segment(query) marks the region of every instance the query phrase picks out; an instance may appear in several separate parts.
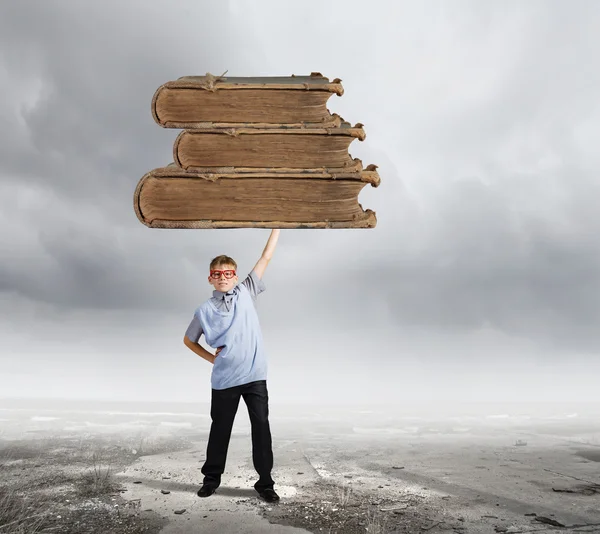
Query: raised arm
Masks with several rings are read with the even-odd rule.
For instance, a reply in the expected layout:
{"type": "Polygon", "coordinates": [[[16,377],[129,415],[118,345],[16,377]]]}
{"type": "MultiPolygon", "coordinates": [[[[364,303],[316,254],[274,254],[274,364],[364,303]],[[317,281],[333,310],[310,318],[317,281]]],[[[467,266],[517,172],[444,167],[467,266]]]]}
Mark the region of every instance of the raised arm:
{"type": "Polygon", "coordinates": [[[254,270],[259,279],[261,279],[268,264],[272,257],[274,250],[276,246],[280,231],[279,229],[273,229],[270,235],[266,245],[260,258],[254,267],[253,271],[254,270]]]}

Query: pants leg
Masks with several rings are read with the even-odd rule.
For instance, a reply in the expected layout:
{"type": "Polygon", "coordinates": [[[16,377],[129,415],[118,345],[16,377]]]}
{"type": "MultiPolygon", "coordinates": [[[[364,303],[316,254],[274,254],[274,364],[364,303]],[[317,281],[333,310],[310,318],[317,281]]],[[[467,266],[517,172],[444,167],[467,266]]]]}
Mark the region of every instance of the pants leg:
{"type": "Polygon", "coordinates": [[[211,405],[211,416],[212,422],[207,446],[206,459],[201,471],[204,475],[204,484],[209,485],[215,488],[219,486],[221,481],[221,476],[225,469],[227,453],[234,421],[237,411],[241,394],[241,388],[239,387],[228,388],[224,390],[212,390],[211,405]]]}
{"type": "Polygon", "coordinates": [[[274,484],[271,474],[273,463],[272,441],[268,417],[269,413],[268,404],[268,394],[266,381],[262,380],[244,385],[242,391],[242,395],[247,406],[251,424],[253,463],[256,470],[259,476],[259,479],[254,486],[257,491],[261,491],[268,488],[273,488],[274,484]]]}

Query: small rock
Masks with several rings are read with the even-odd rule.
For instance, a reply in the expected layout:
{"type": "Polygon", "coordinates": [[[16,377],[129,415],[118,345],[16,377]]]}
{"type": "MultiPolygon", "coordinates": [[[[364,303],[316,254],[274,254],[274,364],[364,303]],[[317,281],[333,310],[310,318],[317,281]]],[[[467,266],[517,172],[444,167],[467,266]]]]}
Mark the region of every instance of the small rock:
{"type": "Polygon", "coordinates": [[[344,478],[351,479],[354,477],[351,475],[344,475],[344,478]]]}
{"type": "Polygon", "coordinates": [[[535,513],[527,513],[523,515],[530,517],[534,517],[538,515],[535,513]]]}
{"type": "Polygon", "coordinates": [[[303,472],[297,472],[298,475],[302,475],[305,473],[303,472]]]}
{"type": "Polygon", "coordinates": [[[561,527],[565,527],[565,525],[553,519],[548,518],[543,516],[536,516],[534,521],[537,521],[541,523],[548,524],[554,526],[561,527]]]}
{"type": "Polygon", "coordinates": [[[161,490],[161,493],[165,495],[171,494],[170,493],[170,491],[168,490],[161,490]]]}
{"type": "Polygon", "coordinates": [[[404,469],[404,466],[392,466],[392,469],[404,469]]]}
{"type": "Polygon", "coordinates": [[[174,510],[174,513],[178,515],[180,515],[186,512],[186,509],[182,509],[180,510],[174,510]]]}
{"type": "Polygon", "coordinates": [[[137,484],[142,484],[142,481],[135,481],[132,483],[137,484]]]}

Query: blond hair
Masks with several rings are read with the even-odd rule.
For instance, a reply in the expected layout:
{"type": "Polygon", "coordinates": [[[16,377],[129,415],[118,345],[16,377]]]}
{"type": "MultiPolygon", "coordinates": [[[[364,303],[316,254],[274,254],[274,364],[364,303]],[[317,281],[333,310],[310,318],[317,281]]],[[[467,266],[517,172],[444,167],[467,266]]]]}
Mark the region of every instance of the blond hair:
{"type": "Polygon", "coordinates": [[[230,257],[226,255],[219,255],[212,260],[210,264],[210,271],[218,267],[225,265],[229,265],[233,266],[236,271],[237,269],[237,265],[235,261],[230,257]]]}

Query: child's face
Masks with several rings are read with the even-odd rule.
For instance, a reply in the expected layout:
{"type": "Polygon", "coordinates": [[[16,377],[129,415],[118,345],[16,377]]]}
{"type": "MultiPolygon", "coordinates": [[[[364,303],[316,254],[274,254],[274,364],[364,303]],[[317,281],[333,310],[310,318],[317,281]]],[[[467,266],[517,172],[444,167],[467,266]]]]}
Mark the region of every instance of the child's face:
{"type": "Polygon", "coordinates": [[[217,266],[210,272],[208,279],[209,283],[217,290],[222,292],[226,292],[232,289],[237,284],[238,280],[237,274],[235,274],[235,267],[226,264],[217,266]],[[233,271],[234,275],[230,279],[225,276],[231,276],[231,273],[226,271],[233,271]]]}

